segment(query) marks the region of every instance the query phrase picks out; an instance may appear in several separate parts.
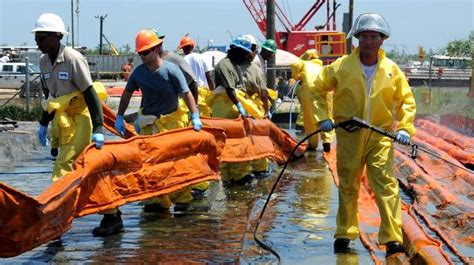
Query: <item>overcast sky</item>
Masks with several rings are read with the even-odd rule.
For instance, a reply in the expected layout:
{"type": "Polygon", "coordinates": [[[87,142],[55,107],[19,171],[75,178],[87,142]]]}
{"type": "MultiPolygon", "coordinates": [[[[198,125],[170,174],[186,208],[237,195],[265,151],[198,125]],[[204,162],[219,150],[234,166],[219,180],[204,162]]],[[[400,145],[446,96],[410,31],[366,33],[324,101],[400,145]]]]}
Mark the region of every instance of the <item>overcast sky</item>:
{"type": "MultiPolygon", "coordinates": [[[[261,40],[265,39],[241,0],[85,0],[73,0],[75,6],[79,1],[79,26],[75,26],[75,43],[92,48],[97,47],[99,40],[99,20],[94,16],[107,14],[104,25],[104,32],[107,38],[118,47],[127,44],[134,48],[134,38],[137,31],[143,28],[155,28],[166,36],[165,49],[174,50],[182,36],[187,33],[204,47],[211,39],[215,45],[229,44],[231,34],[253,33],[261,40]]],[[[354,15],[366,12],[374,12],[382,14],[390,24],[393,35],[384,44],[386,50],[395,49],[416,54],[418,46],[423,46],[427,51],[430,49],[437,50],[444,47],[448,42],[457,39],[467,39],[474,27],[473,16],[474,11],[473,0],[354,0],[354,15]]],[[[62,17],[67,27],[71,25],[71,0],[0,0],[0,45],[35,45],[31,31],[39,15],[44,12],[54,12],[62,17]]],[[[276,0],[294,24],[298,21],[315,1],[295,0],[276,0]]],[[[336,1],[342,4],[337,13],[337,28],[342,31],[343,12],[348,12],[347,0],[336,1]]],[[[311,29],[322,22],[326,12],[321,11],[307,24],[307,29],[311,29]]],[[[281,25],[277,25],[277,30],[282,30],[281,25]]]]}

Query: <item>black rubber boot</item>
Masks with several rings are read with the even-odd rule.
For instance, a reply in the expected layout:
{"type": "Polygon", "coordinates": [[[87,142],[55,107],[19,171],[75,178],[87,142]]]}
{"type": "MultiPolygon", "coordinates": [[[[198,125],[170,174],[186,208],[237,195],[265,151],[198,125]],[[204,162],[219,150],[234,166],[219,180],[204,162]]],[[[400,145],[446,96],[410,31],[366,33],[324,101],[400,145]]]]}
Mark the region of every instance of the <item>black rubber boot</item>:
{"type": "Polygon", "coordinates": [[[114,214],[104,214],[104,216],[100,223],[100,226],[93,229],[92,234],[96,237],[104,237],[117,234],[123,232],[124,230],[123,223],[121,217],[121,213],[122,212],[118,211],[114,214]]]}
{"type": "Polygon", "coordinates": [[[197,189],[193,188],[191,192],[193,199],[196,200],[204,199],[205,197],[205,190],[197,189]]]}
{"type": "Polygon", "coordinates": [[[306,152],[311,152],[316,151],[316,148],[312,146],[309,144],[307,146],[306,152]]]}
{"type": "Polygon", "coordinates": [[[144,212],[153,213],[159,213],[166,212],[170,209],[164,207],[158,203],[152,203],[144,205],[144,212]]]}
{"type": "Polygon", "coordinates": [[[54,159],[55,158],[58,156],[58,148],[51,148],[51,155],[54,159]]]}
{"type": "Polygon", "coordinates": [[[187,211],[189,209],[190,205],[189,203],[176,203],[174,207],[174,211],[177,212],[187,211]]]}
{"type": "Polygon", "coordinates": [[[266,170],[262,171],[258,171],[252,172],[252,173],[256,179],[261,179],[266,178],[270,176],[270,171],[266,170]]]}
{"type": "Polygon", "coordinates": [[[331,148],[331,143],[324,143],[322,144],[323,146],[323,152],[327,153],[330,152],[331,148]]]}
{"type": "Polygon", "coordinates": [[[244,185],[252,181],[253,178],[254,180],[254,176],[253,174],[250,174],[246,175],[242,178],[238,180],[236,180],[232,181],[236,184],[240,185],[244,185]]]}
{"type": "Polygon", "coordinates": [[[393,241],[386,244],[386,257],[388,257],[391,255],[398,253],[404,253],[404,249],[402,245],[399,242],[393,241]]]}
{"type": "Polygon", "coordinates": [[[334,253],[346,253],[350,252],[350,250],[349,246],[350,240],[345,238],[337,238],[334,242],[334,253]]]}

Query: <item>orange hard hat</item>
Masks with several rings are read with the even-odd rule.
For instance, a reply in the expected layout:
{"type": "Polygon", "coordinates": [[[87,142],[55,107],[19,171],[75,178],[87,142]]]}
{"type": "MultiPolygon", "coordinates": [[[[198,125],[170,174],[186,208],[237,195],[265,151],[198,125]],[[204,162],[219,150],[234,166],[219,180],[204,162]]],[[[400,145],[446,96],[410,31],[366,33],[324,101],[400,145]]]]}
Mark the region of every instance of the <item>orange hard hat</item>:
{"type": "Polygon", "coordinates": [[[194,42],[190,37],[186,36],[185,36],[181,39],[179,47],[180,49],[186,46],[190,45],[194,47],[194,42]]]}
{"type": "Polygon", "coordinates": [[[163,41],[164,40],[160,39],[156,32],[156,31],[149,29],[145,29],[140,31],[139,31],[136,36],[136,42],[135,40],[136,48],[136,52],[140,52],[149,49],[158,45],[162,43],[163,41]]]}

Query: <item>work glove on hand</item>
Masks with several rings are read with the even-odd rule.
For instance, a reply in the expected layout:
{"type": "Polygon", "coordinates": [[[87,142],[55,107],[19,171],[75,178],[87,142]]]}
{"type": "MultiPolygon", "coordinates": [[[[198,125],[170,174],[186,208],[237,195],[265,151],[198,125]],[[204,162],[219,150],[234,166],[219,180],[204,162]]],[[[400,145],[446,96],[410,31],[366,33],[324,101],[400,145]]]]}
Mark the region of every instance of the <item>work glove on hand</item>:
{"type": "Polygon", "coordinates": [[[328,132],[334,129],[335,128],[335,124],[329,119],[328,119],[321,121],[319,124],[319,129],[324,132],[328,132]]]}
{"type": "Polygon", "coordinates": [[[201,120],[200,119],[199,113],[193,113],[195,112],[191,113],[191,120],[193,127],[193,128],[195,131],[199,131],[201,130],[203,125],[201,120]]]}
{"type": "Polygon", "coordinates": [[[141,129],[139,123],[139,117],[136,117],[135,122],[134,120],[134,125],[136,133],[139,134],[140,134],[141,129]]]}
{"type": "Polygon", "coordinates": [[[101,133],[93,133],[91,138],[92,142],[94,142],[97,149],[102,149],[102,148],[104,144],[104,135],[101,133]]]}
{"type": "Polygon", "coordinates": [[[396,134],[395,141],[399,143],[404,145],[408,145],[410,142],[410,135],[404,130],[399,130],[396,134]]]}
{"type": "Polygon", "coordinates": [[[124,122],[123,117],[122,115],[117,115],[117,117],[114,126],[118,133],[123,137],[125,133],[125,126],[124,122]]]}
{"type": "Polygon", "coordinates": [[[239,101],[236,105],[237,108],[239,112],[242,116],[247,116],[246,112],[241,103],[239,101]]]}
{"type": "Polygon", "coordinates": [[[46,146],[48,145],[48,141],[46,135],[47,135],[47,131],[48,127],[46,126],[40,125],[40,126],[37,133],[39,141],[42,146],[46,146]]]}

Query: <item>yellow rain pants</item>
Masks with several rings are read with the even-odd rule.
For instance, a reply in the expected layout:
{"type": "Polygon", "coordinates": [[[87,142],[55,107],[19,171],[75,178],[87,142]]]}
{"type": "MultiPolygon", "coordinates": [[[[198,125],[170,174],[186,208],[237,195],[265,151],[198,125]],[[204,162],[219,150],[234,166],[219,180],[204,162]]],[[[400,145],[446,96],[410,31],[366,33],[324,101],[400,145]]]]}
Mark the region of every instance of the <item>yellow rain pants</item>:
{"type": "MultiPolygon", "coordinates": [[[[254,95],[250,96],[249,95],[245,95],[245,99],[241,99],[238,97],[241,102],[243,101],[247,102],[247,106],[246,110],[249,109],[255,114],[254,118],[259,119],[263,119],[265,115],[265,111],[263,107],[263,103],[260,97],[261,96],[256,93],[254,95]]],[[[263,172],[268,170],[268,168],[269,162],[267,158],[262,158],[264,159],[259,159],[251,161],[251,167],[252,172],[263,172]]],[[[270,95],[271,91],[269,94],[269,99],[271,98],[270,95]]],[[[268,91],[272,89],[267,89],[267,91],[268,91]]],[[[243,105],[245,109],[245,105],[243,104],[243,105]]],[[[271,104],[269,101],[269,105],[271,104]]]]}
{"type": "MultiPolygon", "coordinates": [[[[180,98],[178,108],[176,111],[159,117],[151,115],[143,115],[139,110],[139,117],[140,135],[149,135],[174,129],[183,128],[188,126],[189,120],[187,108],[184,100],[180,98]]],[[[193,187],[205,190],[208,188],[209,184],[206,180],[205,182],[199,183],[195,185],[186,187],[178,191],[169,194],[156,197],[144,202],[144,204],[158,203],[165,208],[170,208],[172,204],[181,203],[188,203],[193,199],[191,191],[193,187]]]]}
{"type": "MultiPolygon", "coordinates": [[[[412,136],[415,132],[413,122],[415,117],[416,107],[414,98],[405,76],[398,66],[385,56],[384,50],[379,50],[378,61],[371,87],[367,88],[362,72],[359,57],[359,49],[355,49],[351,55],[342,57],[323,69],[316,81],[317,108],[316,112],[317,120],[324,120],[329,118],[325,98],[325,94],[329,91],[334,91],[334,119],[336,123],[349,119],[354,116],[359,117],[380,128],[390,131],[395,128],[394,119],[398,118],[397,130],[404,129],[412,136]]],[[[337,230],[334,238],[344,238],[355,239],[358,235],[357,201],[360,184],[360,176],[365,166],[368,179],[380,212],[381,222],[378,238],[380,244],[385,244],[391,241],[403,242],[400,198],[397,178],[392,174],[393,152],[392,142],[387,138],[363,129],[356,132],[349,133],[339,128],[335,131],[337,135],[337,170],[340,181],[339,192],[339,207],[337,217],[337,230]]]]}
{"type": "MultiPolygon", "coordinates": [[[[224,87],[219,87],[212,91],[213,95],[212,99],[208,102],[211,107],[212,111],[212,116],[215,117],[234,119],[238,118],[240,114],[235,106],[232,102],[228,97],[224,87]]],[[[247,175],[251,172],[251,164],[248,162],[238,162],[234,163],[220,163],[221,176],[223,181],[236,181],[241,179],[247,175]]],[[[248,114],[249,107],[253,105],[252,102],[245,99],[245,92],[240,90],[236,90],[236,95],[238,99],[242,104],[248,114]]],[[[253,108],[252,111],[253,113],[257,113],[258,108],[253,108]]]]}
{"type": "MultiPolygon", "coordinates": [[[[52,178],[53,182],[71,171],[73,163],[87,145],[91,143],[92,128],[92,124],[89,111],[83,95],[81,91],[76,91],[69,94],[47,100],[42,102],[43,109],[49,113],[56,112],[51,124],[51,128],[50,132],[52,147],[59,148],[59,153],[53,167],[52,178]]],[[[107,94],[102,83],[94,81],[93,86],[100,100],[105,100],[107,94]]]]}
{"type": "Polygon", "coordinates": [[[198,88],[199,97],[198,98],[198,105],[200,113],[200,116],[205,117],[211,117],[211,109],[209,105],[207,103],[209,97],[212,97],[212,92],[206,87],[202,86],[198,88]]]}
{"type": "MultiPolygon", "coordinates": [[[[296,93],[300,103],[300,113],[298,116],[298,120],[302,116],[305,134],[307,135],[315,131],[319,128],[319,120],[316,119],[315,110],[315,88],[314,83],[318,74],[323,68],[321,59],[313,59],[309,61],[299,60],[291,65],[292,77],[293,79],[301,81],[301,90],[296,93]]],[[[334,139],[334,131],[329,132],[321,132],[320,136],[323,143],[332,143],[334,139]]],[[[330,118],[332,116],[332,93],[328,93],[325,97],[327,104],[330,118]]],[[[314,135],[309,140],[310,147],[316,148],[318,145],[318,135],[314,135]]]]}
{"type": "Polygon", "coordinates": [[[398,182],[392,171],[393,157],[394,150],[392,141],[388,138],[367,130],[360,130],[351,134],[341,129],[337,129],[337,172],[339,177],[339,207],[336,221],[337,229],[334,238],[348,238],[352,240],[358,237],[359,233],[358,211],[357,208],[361,177],[365,163],[369,185],[376,195],[375,198],[380,212],[381,222],[380,230],[378,235],[380,244],[385,244],[391,241],[403,242],[403,236],[401,230],[401,206],[398,182]],[[353,144],[366,142],[366,145],[353,144]]]}
{"type": "MultiPolygon", "coordinates": [[[[299,103],[300,103],[298,115],[297,116],[296,125],[304,128],[304,110],[301,103],[302,101],[302,97],[301,99],[302,94],[302,90],[301,85],[298,85],[295,89],[295,94],[297,98],[299,103]]],[[[296,112],[297,111],[296,107],[294,107],[294,111],[296,112]]],[[[316,137],[316,143],[317,141],[317,135],[316,137]]],[[[313,136],[312,138],[314,138],[313,136]]]]}

